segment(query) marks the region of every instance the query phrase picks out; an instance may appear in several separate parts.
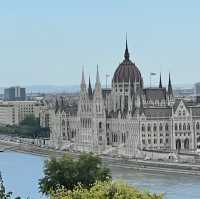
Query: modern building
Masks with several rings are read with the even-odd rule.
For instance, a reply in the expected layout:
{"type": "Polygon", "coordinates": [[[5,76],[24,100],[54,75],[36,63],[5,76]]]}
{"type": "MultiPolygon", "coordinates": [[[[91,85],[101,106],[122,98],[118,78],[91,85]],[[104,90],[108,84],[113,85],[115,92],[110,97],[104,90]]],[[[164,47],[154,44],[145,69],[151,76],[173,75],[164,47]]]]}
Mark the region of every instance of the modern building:
{"type": "Polygon", "coordinates": [[[45,105],[42,103],[35,101],[3,101],[1,102],[0,103],[0,125],[17,125],[22,121],[29,115],[33,115],[37,118],[41,117],[40,116],[40,112],[45,108],[45,105]]]}
{"type": "Polygon", "coordinates": [[[200,96],[200,82],[196,83],[195,82],[194,89],[194,93],[196,96],[200,96]]]}
{"type": "Polygon", "coordinates": [[[0,125],[17,125],[19,122],[18,117],[18,113],[15,106],[14,105],[1,103],[0,106],[0,125]]]}
{"type": "Polygon", "coordinates": [[[94,90],[92,89],[90,79],[87,87],[83,70],[80,90],[79,101],[77,105],[70,106],[63,98],[56,100],[54,107],[50,107],[44,114],[48,114],[49,123],[52,146],[59,148],[66,146],[70,146],[73,150],[108,154],[113,153],[129,157],[141,157],[143,150],[172,151],[179,151],[188,152],[193,151],[200,147],[200,106],[192,102],[187,102],[182,99],[176,99],[174,96],[170,74],[167,88],[163,86],[161,76],[157,88],[144,88],[143,78],[141,72],[134,62],[130,59],[127,42],[126,40],[126,46],[123,60],[117,68],[113,76],[111,89],[102,89],[98,68],[97,67],[96,81],[94,90]]]}
{"type": "Polygon", "coordinates": [[[12,87],[4,89],[4,100],[7,101],[25,101],[26,99],[26,90],[25,88],[17,87],[12,87]]]}

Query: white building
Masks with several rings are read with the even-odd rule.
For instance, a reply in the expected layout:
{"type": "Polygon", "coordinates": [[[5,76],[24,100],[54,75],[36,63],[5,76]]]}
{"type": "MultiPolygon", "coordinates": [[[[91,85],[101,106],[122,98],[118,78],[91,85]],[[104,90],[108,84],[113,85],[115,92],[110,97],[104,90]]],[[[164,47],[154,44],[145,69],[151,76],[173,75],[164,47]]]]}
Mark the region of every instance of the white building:
{"type": "Polygon", "coordinates": [[[115,72],[112,81],[112,89],[102,89],[98,69],[97,70],[96,81],[94,90],[92,89],[90,81],[87,89],[83,71],[82,76],[79,101],[78,105],[70,106],[62,99],[59,101],[57,100],[55,106],[44,113],[49,115],[49,125],[51,132],[51,138],[52,144],[56,147],[71,146],[72,150],[83,151],[90,151],[98,153],[108,153],[110,152],[120,154],[129,157],[140,157],[143,150],[193,151],[200,147],[200,108],[197,104],[186,102],[182,100],[176,100],[174,97],[170,75],[167,89],[162,86],[162,82],[161,75],[158,88],[144,88],[142,76],[137,66],[130,60],[128,48],[126,41],[126,47],[123,61],[118,67],[115,72]]]}

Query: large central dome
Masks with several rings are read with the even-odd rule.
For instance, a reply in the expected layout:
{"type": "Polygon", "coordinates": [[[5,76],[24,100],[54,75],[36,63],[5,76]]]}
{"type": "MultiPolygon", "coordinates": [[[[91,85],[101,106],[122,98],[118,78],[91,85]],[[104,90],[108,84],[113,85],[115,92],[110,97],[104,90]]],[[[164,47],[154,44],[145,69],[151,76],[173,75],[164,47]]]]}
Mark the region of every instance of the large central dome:
{"type": "Polygon", "coordinates": [[[129,59],[129,55],[127,41],[126,39],[126,47],[124,55],[124,59],[123,62],[119,65],[114,74],[113,79],[113,83],[117,83],[130,82],[140,82],[141,85],[143,82],[141,74],[139,70],[135,64],[129,59]]]}

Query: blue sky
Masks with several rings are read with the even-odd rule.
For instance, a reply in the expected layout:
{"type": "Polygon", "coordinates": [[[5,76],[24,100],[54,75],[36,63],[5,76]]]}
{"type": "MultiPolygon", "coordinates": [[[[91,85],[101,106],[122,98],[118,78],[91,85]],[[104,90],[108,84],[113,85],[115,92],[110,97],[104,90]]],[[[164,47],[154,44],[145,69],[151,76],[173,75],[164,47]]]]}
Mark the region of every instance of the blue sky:
{"type": "MultiPolygon", "coordinates": [[[[141,71],[145,84],[149,84],[149,72],[162,73],[165,84],[168,79],[168,73],[171,72],[173,84],[194,83],[200,80],[200,1],[190,0],[170,0],[166,1],[154,0],[149,1],[142,0],[138,1],[134,0],[103,0],[99,1],[91,0],[53,0],[55,1],[47,0],[7,0],[0,3],[0,86],[21,85],[39,85],[44,84],[67,85],[80,84],[81,71],[83,64],[85,68],[86,79],[90,73],[93,82],[95,78],[96,66],[98,63],[101,76],[102,83],[105,83],[105,77],[106,73],[112,76],[119,63],[122,61],[125,47],[125,34],[128,33],[128,44],[132,61],[134,61],[141,71]]],[[[159,78],[157,75],[152,81],[157,82],[159,78]]]]}

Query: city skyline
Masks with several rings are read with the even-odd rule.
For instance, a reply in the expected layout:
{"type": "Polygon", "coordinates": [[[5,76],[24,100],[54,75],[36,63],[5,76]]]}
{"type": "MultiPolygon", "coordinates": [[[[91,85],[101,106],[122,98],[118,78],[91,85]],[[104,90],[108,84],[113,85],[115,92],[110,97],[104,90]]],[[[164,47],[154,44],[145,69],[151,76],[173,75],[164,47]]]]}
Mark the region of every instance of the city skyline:
{"type": "MultiPolygon", "coordinates": [[[[0,49],[1,57],[0,61],[1,71],[0,86],[5,87],[16,85],[26,86],[33,85],[80,85],[80,80],[82,67],[84,66],[87,79],[90,74],[93,84],[95,80],[96,65],[99,65],[100,74],[102,82],[105,82],[106,73],[112,76],[119,63],[123,59],[123,55],[125,47],[125,36],[127,31],[128,37],[128,45],[131,59],[138,67],[142,72],[145,85],[149,85],[149,75],[151,72],[162,73],[163,84],[167,86],[168,78],[168,73],[171,72],[172,80],[173,84],[191,84],[200,81],[198,73],[199,64],[198,54],[200,47],[198,37],[200,31],[198,18],[200,17],[198,10],[200,4],[197,0],[192,3],[180,1],[170,1],[163,3],[156,1],[147,2],[143,1],[137,2],[136,1],[110,2],[103,1],[99,2],[84,1],[84,3],[79,1],[68,2],[62,1],[57,2],[51,1],[41,1],[27,2],[22,0],[20,1],[2,2],[0,8],[0,22],[2,30],[0,34],[0,49]]],[[[159,81],[159,75],[151,80],[153,85],[159,81]]]]}

